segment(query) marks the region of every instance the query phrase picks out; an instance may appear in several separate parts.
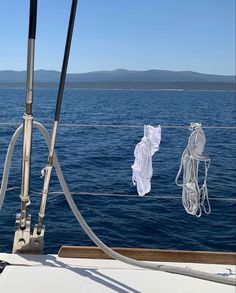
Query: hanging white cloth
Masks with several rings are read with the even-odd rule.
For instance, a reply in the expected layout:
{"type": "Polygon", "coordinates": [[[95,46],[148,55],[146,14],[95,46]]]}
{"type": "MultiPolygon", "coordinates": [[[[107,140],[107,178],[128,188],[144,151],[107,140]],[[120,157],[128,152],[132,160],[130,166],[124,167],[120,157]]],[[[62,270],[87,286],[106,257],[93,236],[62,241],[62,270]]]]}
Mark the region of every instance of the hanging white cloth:
{"type": "Polygon", "coordinates": [[[137,186],[137,191],[140,196],[143,196],[151,191],[151,179],[153,174],[152,161],[152,157],[159,148],[160,143],[161,139],[161,127],[160,125],[156,127],[149,125],[144,125],[144,135],[141,141],[136,146],[134,152],[134,156],[135,158],[134,163],[132,166],[133,171],[132,180],[134,185],[137,186]]]}
{"type": "Polygon", "coordinates": [[[208,171],[210,163],[210,158],[204,153],[204,149],[206,141],[205,135],[200,123],[191,123],[190,127],[191,133],[188,142],[188,144],[182,155],[180,167],[175,181],[177,185],[183,187],[182,194],[182,202],[185,209],[188,213],[200,217],[202,213],[202,208],[205,213],[209,214],[211,211],[210,205],[208,197],[207,180],[208,171]],[[204,162],[205,172],[204,180],[202,186],[199,186],[199,180],[198,175],[200,162],[204,162]],[[179,184],[178,182],[181,172],[183,172],[183,183],[179,184]],[[208,208],[206,209],[205,205],[205,201],[206,201],[208,208]]]}

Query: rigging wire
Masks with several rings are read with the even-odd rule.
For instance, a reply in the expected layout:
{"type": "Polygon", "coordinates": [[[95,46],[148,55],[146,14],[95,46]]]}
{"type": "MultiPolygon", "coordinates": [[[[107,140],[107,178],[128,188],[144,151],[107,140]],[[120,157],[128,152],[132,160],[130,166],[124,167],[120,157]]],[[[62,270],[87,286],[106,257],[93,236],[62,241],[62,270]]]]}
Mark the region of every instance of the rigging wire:
{"type": "MultiPolygon", "coordinates": [[[[143,129],[143,125],[139,125],[117,124],[89,124],[59,123],[60,127],[85,128],[139,128],[143,129]]],[[[84,192],[72,192],[73,195],[84,195],[99,196],[122,197],[131,197],[136,198],[139,196],[135,194],[120,194],[108,193],[104,193],[90,192],[86,191],[84,192]]],[[[149,196],[146,196],[145,199],[151,199],[155,198],[168,200],[166,199],[181,199],[182,197],[181,196],[165,195],[153,195],[149,196]]],[[[219,125],[206,125],[208,126],[204,126],[201,128],[210,129],[236,129],[236,125],[226,126],[228,125],[217,126],[219,125]]],[[[161,127],[163,128],[170,129],[188,129],[189,127],[190,126],[180,125],[165,125],[161,127]]],[[[214,196],[213,195],[210,199],[210,200],[221,201],[232,201],[232,202],[236,201],[236,198],[226,198],[214,196]]],[[[0,125],[7,126],[14,126],[19,125],[19,123],[15,122],[0,122],[0,125]]],[[[64,193],[60,191],[57,191],[53,192],[49,192],[49,194],[59,195],[60,194],[64,194],[64,193]]],[[[12,187],[7,189],[8,192],[12,189],[18,188],[20,187],[12,187]]],[[[37,194],[41,192],[35,191],[31,191],[31,192],[37,194]]]]}
{"type": "MultiPolygon", "coordinates": [[[[143,129],[143,125],[139,125],[119,124],[86,124],[66,123],[59,123],[60,128],[61,127],[82,128],[139,128],[143,129]]],[[[205,125],[207,126],[202,126],[202,128],[207,129],[236,129],[236,125],[205,125]]],[[[161,125],[162,128],[169,129],[188,129],[190,125],[161,125]]],[[[17,122],[0,122],[0,125],[5,126],[17,126],[20,124],[17,122]]],[[[49,125],[48,123],[44,123],[45,126],[49,125]]]]}
{"type": "MultiPolygon", "coordinates": [[[[128,197],[132,198],[141,199],[141,197],[136,194],[111,193],[101,192],[98,193],[96,192],[90,192],[87,191],[83,192],[71,192],[71,194],[77,196],[75,195],[82,196],[80,195],[92,196],[111,197],[128,197]]],[[[175,196],[167,194],[165,195],[151,195],[142,197],[142,199],[148,200],[149,199],[171,200],[173,199],[178,200],[183,198],[180,196],[175,196]]],[[[210,196],[209,200],[218,201],[223,201],[236,202],[236,198],[227,198],[214,196],[210,196]]],[[[63,191],[52,191],[47,194],[51,195],[64,195],[63,191]]],[[[21,188],[16,186],[14,187],[10,187],[6,189],[6,191],[10,191],[12,190],[19,189],[21,188]]],[[[41,194],[41,191],[33,190],[31,190],[31,193],[36,194],[41,194]]]]}

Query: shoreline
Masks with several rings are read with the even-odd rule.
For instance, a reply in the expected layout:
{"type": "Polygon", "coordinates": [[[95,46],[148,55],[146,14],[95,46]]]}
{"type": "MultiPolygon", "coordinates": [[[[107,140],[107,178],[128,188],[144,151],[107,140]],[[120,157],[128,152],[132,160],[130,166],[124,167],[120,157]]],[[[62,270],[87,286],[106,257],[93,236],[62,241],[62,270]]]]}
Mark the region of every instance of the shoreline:
{"type": "MultiPolygon", "coordinates": [[[[73,89],[96,90],[135,90],[172,91],[236,91],[236,83],[220,82],[137,82],[133,81],[127,82],[119,82],[115,81],[113,82],[66,82],[65,89],[73,89]]],[[[0,89],[25,89],[26,86],[24,82],[0,82],[0,89]]],[[[58,89],[58,82],[49,82],[51,83],[43,82],[35,82],[34,87],[36,89],[58,89]]]]}

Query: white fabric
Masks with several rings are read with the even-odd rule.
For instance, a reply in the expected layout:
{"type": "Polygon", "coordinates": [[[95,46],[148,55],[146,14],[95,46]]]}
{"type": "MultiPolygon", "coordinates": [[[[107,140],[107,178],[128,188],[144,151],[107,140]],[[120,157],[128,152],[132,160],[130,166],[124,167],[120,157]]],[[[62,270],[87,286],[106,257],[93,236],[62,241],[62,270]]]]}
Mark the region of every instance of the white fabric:
{"type": "Polygon", "coordinates": [[[136,146],[134,152],[135,160],[132,166],[133,172],[132,180],[134,185],[137,186],[137,191],[140,196],[143,196],[151,191],[151,179],[153,174],[152,161],[152,157],[155,153],[155,152],[159,150],[159,146],[161,139],[161,127],[160,125],[156,127],[149,125],[144,125],[144,136],[140,142],[136,146]]]}

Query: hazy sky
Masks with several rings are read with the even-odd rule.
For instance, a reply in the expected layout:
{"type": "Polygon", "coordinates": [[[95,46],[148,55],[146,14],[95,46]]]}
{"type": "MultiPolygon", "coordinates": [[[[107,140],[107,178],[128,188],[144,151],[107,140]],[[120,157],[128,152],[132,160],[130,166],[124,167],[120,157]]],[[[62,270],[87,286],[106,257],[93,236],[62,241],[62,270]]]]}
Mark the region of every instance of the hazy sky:
{"type": "MultiPolygon", "coordinates": [[[[71,55],[68,72],[84,72],[96,70],[109,70],[121,68],[140,70],[156,69],[181,70],[191,70],[205,73],[228,74],[235,74],[235,0],[79,0],[78,11],[76,21],[71,55]]],[[[64,48],[71,1],[67,0],[38,0],[38,13],[35,69],[51,69],[60,70],[64,48]]],[[[29,0],[0,0],[0,70],[7,69],[26,70],[29,0]]]]}

